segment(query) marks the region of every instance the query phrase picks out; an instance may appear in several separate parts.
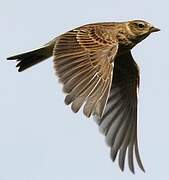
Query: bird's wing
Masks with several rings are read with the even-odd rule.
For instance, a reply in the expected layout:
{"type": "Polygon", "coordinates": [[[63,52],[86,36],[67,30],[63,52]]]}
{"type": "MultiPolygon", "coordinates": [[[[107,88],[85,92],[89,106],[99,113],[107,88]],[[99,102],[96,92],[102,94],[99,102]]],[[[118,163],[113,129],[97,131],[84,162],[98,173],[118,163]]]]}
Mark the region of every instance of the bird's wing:
{"type": "Polygon", "coordinates": [[[144,168],[141,161],[138,149],[137,134],[137,92],[139,84],[139,71],[138,67],[133,58],[130,51],[127,53],[122,55],[116,58],[114,66],[114,72],[112,84],[108,101],[102,118],[96,118],[98,124],[99,124],[101,132],[105,134],[107,143],[111,148],[111,157],[114,162],[115,159],[118,152],[119,164],[121,170],[124,170],[124,165],[126,153],[126,150],[128,150],[128,164],[130,169],[134,174],[133,156],[133,152],[135,148],[135,153],[136,159],[140,168],[144,171],[144,168]]]}
{"type": "Polygon", "coordinates": [[[74,112],[77,112],[84,103],[83,113],[88,117],[94,112],[100,117],[102,116],[109,94],[111,86],[112,81],[113,69],[114,60],[118,50],[118,42],[108,37],[106,41],[104,29],[97,26],[86,26],[68,32],[62,35],[56,44],[54,48],[54,67],[58,76],[60,80],[63,84],[63,91],[68,94],[65,99],[65,104],[71,104],[71,107],[74,112]],[[96,107],[99,106],[99,108],[96,107]]]}

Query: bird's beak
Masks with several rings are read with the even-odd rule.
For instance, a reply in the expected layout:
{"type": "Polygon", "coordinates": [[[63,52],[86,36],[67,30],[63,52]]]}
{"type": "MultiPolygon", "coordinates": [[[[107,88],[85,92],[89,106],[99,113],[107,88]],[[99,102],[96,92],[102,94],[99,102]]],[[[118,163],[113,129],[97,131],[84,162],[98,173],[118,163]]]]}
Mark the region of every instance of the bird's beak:
{"type": "Polygon", "coordinates": [[[150,28],[150,33],[155,32],[161,31],[160,30],[160,29],[153,26],[150,28]]]}

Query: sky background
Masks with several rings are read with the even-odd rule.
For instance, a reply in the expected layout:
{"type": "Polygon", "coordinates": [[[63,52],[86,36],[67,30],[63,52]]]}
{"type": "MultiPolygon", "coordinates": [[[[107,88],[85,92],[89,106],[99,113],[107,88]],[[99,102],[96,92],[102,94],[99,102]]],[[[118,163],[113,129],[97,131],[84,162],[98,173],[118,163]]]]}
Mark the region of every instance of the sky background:
{"type": "Polygon", "coordinates": [[[0,180],[68,180],[100,180],[107,179],[130,180],[134,179],[141,180],[156,180],[168,178],[169,144],[169,108],[169,61],[168,56],[169,26],[168,20],[169,14],[169,4],[167,0],[143,0],[139,1],[133,0],[106,0],[102,1],[94,0],[87,0],[83,1],[77,0],[61,0],[63,1],[51,0],[44,1],[36,0],[0,0],[0,21],[1,25],[0,32],[0,121],[0,180]],[[122,173],[116,163],[112,163],[110,159],[110,150],[105,144],[104,136],[98,132],[98,128],[95,122],[84,117],[81,113],[75,114],[71,112],[70,108],[64,105],[64,95],[62,92],[62,87],[54,73],[52,59],[21,73],[18,73],[14,62],[5,61],[5,58],[14,54],[29,50],[45,43],[57,36],[71,29],[84,24],[93,22],[114,21],[124,21],[133,19],[145,19],[161,29],[161,32],[153,34],[133,49],[133,55],[140,67],[141,75],[141,84],[139,100],[139,144],[141,156],[147,173],[143,173],[136,167],[136,175],[132,175],[126,166],[125,172],[122,173]]]}

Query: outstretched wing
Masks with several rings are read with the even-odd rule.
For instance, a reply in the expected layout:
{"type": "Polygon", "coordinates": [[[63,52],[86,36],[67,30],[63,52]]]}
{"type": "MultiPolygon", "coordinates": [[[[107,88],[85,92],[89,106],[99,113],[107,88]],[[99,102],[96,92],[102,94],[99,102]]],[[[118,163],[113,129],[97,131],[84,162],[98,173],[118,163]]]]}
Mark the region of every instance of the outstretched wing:
{"type": "Polygon", "coordinates": [[[118,44],[115,40],[111,38],[109,33],[105,34],[105,29],[99,26],[89,25],[91,26],[84,26],[68,32],[62,35],[59,39],[54,48],[54,65],[56,72],[64,86],[63,87],[64,92],[68,94],[65,99],[65,104],[71,104],[71,107],[74,112],[77,112],[81,107],[84,103],[83,113],[88,117],[93,113],[97,114],[100,118],[102,116],[110,91],[113,73],[113,68],[114,60],[118,50],[118,44]],[[107,39],[104,37],[107,36],[107,39]]]}
{"type": "Polygon", "coordinates": [[[137,134],[137,92],[139,84],[139,71],[137,65],[134,60],[130,52],[127,53],[122,55],[116,58],[114,66],[114,72],[112,84],[110,94],[106,108],[104,112],[103,117],[96,119],[100,127],[100,130],[105,134],[107,143],[111,148],[111,157],[114,162],[115,159],[118,152],[119,164],[121,170],[124,170],[124,165],[127,148],[128,150],[128,164],[130,169],[134,174],[133,156],[133,152],[135,148],[135,153],[136,159],[140,168],[144,171],[144,168],[141,161],[138,149],[137,134]]]}

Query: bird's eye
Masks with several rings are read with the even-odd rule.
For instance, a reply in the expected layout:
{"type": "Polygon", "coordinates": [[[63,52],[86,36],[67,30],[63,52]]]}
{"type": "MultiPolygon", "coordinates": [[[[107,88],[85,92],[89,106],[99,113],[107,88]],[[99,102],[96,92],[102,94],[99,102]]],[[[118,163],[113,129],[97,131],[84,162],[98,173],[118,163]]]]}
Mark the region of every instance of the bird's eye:
{"type": "Polygon", "coordinates": [[[146,26],[142,23],[139,23],[138,26],[140,28],[144,28],[146,26]]]}

